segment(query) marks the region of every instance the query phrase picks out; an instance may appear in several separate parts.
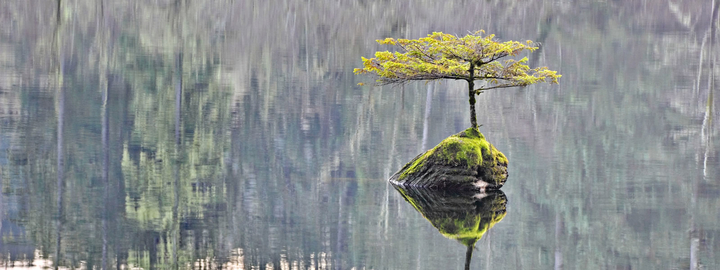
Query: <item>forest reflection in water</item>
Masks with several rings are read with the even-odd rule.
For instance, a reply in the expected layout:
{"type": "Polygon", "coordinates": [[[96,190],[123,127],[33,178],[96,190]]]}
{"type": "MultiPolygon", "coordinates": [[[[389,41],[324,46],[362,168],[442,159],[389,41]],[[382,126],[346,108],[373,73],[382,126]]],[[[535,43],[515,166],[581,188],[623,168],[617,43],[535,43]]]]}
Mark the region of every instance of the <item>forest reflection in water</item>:
{"type": "MultiPolygon", "coordinates": [[[[654,269],[658,268],[713,269],[720,267],[720,170],[717,99],[717,1],[603,1],[311,1],[109,1],[65,0],[49,3],[42,1],[0,1],[0,236],[0,261],[5,266],[33,265],[66,268],[137,268],[324,269],[463,269],[467,248],[442,236],[444,225],[422,215],[385,181],[408,161],[444,138],[468,127],[465,89],[453,83],[409,84],[399,88],[359,87],[363,79],[351,74],[362,57],[386,49],[373,41],[385,37],[418,38],[434,31],[458,33],[483,29],[503,40],[541,40],[543,48],[528,56],[533,65],[547,65],[563,74],[559,87],[537,86],[478,95],[478,118],[483,134],[510,159],[510,176],[502,190],[510,197],[504,218],[481,236],[471,267],[475,269],[654,269]]],[[[475,222],[472,215],[452,214],[475,222]]]]}

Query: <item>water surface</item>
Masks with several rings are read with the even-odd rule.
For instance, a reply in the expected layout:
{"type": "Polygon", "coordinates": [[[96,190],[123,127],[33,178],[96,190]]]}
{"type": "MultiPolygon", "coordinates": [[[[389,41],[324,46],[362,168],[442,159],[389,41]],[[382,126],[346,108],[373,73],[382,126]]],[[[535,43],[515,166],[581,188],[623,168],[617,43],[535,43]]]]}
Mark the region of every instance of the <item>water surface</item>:
{"type": "Polygon", "coordinates": [[[478,97],[478,118],[483,134],[510,158],[509,178],[503,189],[508,211],[475,245],[471,269],[720,269],[720,183],[716,87],[718,80],[717,1],[575,1],[533,1],[518,3],[503,1],[230,1],[74,1],[3,1],[0,5],[0,248],[2,265],[19,267],[185,269],[463,269],[467,247],[458,241],[449,239],[387,183],[387,178],[419,153],[469,126],[465,86],[454,82],[408,84],[401,87],[357,86],[373,79],[352,75],[352,69],[360,66],[360,58],[388,48],[373,41],[387,37],[419,38],[434,31],[462,34],[481,28],[503,40],[541,41],[542,49],[528,56],[531,64],[547,66],[563,75],[560,85],[542,85],[486,92],[478,97]]]}

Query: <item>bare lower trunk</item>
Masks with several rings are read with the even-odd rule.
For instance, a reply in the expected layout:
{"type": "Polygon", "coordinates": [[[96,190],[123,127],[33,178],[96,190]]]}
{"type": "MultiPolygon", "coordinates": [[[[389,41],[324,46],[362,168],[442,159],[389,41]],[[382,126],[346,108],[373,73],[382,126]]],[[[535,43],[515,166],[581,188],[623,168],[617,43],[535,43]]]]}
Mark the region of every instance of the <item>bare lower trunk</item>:
{"type": "Polygon", "coordinates": [[[474,83],[470,81],[469,86],[469,95],[470,115],[471,127],[478,130],[478,126],[476,118],[476,114],[475,105],[476,101],[475,96],[472,90],[474,83]]]}
{"type": "Polygon", "coordinates": [[[465,270],[469,270],[472,257],[472,255],[474,247],[474,243],[472,244],[467,245],[465,263],[465,270]]]}
{"type": "Polygon", "coordinates": [[[470,78],[468,81],[468,90],[470,110],[470,115],[471,127],[478,130],[478,126],[476,118],[475,104],[476,102],[474,90],[474,65],[475,64],[471,63],[469,68],[470,78]]]}

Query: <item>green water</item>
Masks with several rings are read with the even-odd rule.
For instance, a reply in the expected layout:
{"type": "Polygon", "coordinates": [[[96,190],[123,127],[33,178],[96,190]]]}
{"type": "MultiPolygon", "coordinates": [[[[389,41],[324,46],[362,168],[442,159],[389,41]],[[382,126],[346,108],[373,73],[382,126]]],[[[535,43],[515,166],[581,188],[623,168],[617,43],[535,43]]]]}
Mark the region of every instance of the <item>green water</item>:
{"type": "Polygon", "coordinates": [[[372,79],[351,74],[363,57],[388,48],[374,41],[387,37],[419,38],[436,31],[458,34],[483,29],[502,40],[541,41],[542,49],[528,56],[532,66],[547,66],[563,75],[559,84],[489,91],[477,97],[479,130],[509,159],[509,178],[502,189],[507,201],[505,216],[476,241],[470,269],[720,269],[720,164],[717,85],[720,75],[716,1],[428,1],[423,0],[361,1],[159,1],[7,1],[0,2],[0,264],[5,267],[208,269],[463,269],[467,249],[461,242],[447,238],[386,181],[388,177],[421,152],[469,126],[465,84],[453,82],[408,84],[401,87],[357,86],[372,79]]]}

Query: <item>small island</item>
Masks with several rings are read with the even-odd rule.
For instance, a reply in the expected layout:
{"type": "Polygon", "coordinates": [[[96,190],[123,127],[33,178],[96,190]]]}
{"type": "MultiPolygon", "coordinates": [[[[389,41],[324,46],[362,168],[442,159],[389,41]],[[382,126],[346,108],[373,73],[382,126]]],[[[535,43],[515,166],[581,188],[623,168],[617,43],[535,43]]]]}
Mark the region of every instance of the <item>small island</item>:
{"type": "Polygon", "coordinates": [[[499,151],[476,129],[469,128],[459,133],[448,137],[435,147],[416,157],[390,178],[391,183],[402,186],[441,189],[450,188],[454,189],[473,190],[499,189],[506,181],[508,174],[507,169],[508,161],[504,154],[499,151]]]}
{"type": "Polygon", "coordinates": [[[490,143],[478,129],[475,106],[476,101],[475,96],[487,90],[526,86],[542,82],[557,84],[561,75],[544,67],[531,68],[526,65],[528,58],[501,60],[502,58],[519,55],[522,51],[533,51],[538,49],[540,44],[529,40],[524,43],[515,41],[497,42],[494,35],[487,35],[481,30],[463,37],[437,32],[420,39],[398,39],[388,38],[376,41],[381,44],[397,46],[398,52],[376,52],[374,58],[362,58],[363,68],[355,68],[354,74],[371,74],[377,76],[376,85],[400,85],[411,81],[462,80],[467,82],[470,113],[470,128],[449,137],[430,150],[419,155],[389,179],[396,185],[441,189],[466,189],[475,190],[498,189],[503,186],[507,178],[508,159],[490,143]],[[480,80],[479,87],[474,84],[480,80]]]}

